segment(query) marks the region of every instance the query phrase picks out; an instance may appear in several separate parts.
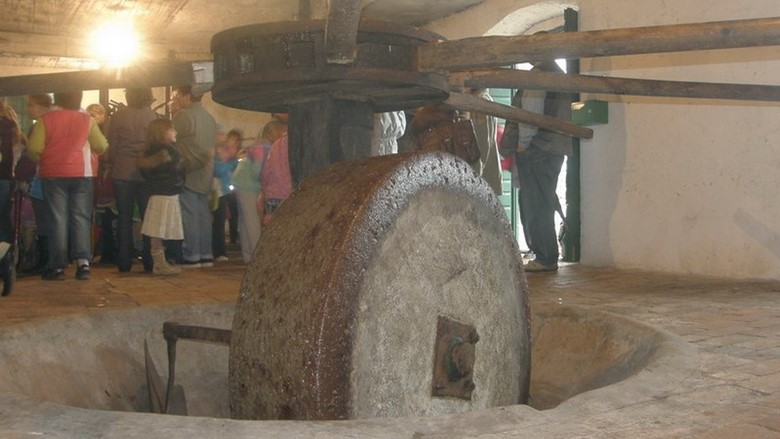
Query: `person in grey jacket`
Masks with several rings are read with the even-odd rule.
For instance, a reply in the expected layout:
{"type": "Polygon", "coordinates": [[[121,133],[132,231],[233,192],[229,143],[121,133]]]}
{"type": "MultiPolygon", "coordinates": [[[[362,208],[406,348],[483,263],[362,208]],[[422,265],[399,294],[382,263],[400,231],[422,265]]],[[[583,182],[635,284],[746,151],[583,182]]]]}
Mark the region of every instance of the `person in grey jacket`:
{"type": "MultiPolygon", "coordinates": [[[[557,181],[565,156],[572,154],[572,139],[565,135],[533,126],[508,122],[501,143],[501,152],[505,157],[514,155],[516,169],[519,180],[522,211],[521,220],[527,233],[529,249],[534,253],[535,259],[526,264],[525,270],[529,272],[554,271],[558,269],[559,248],[555,224],[555,212],[561,209],[556,192],[557,181]]],[[[571,120],[572,94],[537,90],[517,91],[512,104],[525,110],[565,120],[571,120]]],[[[563,72],[553,60],[533,64],[535,69],[544,71],[563,72]]]]}
{"type": "MultiPolygon", "coordinates": [[[[108,160],[111,165],[111,176],[113,183],[117,209],[118,253],[116,259],[119,272],[130,272],[135,253],[134,244],[133,221],[134,208],[137,203],[142,221],[149,197],[148,187],[136,164],[138,156],[144,151],[149,124],[159,117],[150,107],[154,99],[150,88],[131,88],[125,90],[127,105],[120,108],[112,117],[108,132],[109,150],[108,160]]],[[[143,242],[143,259],[144,271],[152,272],[152,262],[148,237],[143,242]]]]}
{"type": "Polygon", "coordinates": [[[202,92],[187,85],[175,88],[175,99],[181,110],[176,113],[172,121],[177,132],[176,147],[184,163],[185,175],[185,185],[180,197],[184,235],[182,268],[213,267],[212,234],[212,216],[208,198],[213,184],[214,159],[216,148],[217,125],[215,120],[201,104],[202,92]]]}

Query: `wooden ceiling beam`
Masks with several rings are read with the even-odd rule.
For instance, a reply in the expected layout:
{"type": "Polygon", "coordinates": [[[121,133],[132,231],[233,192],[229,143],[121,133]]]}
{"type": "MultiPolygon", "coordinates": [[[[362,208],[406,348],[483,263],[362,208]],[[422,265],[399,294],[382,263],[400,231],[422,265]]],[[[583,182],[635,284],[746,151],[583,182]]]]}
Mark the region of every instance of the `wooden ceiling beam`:
{"type": "Polygon", "coordinates": [[[703,23],[671,25],[551,34],[538,34],[522,36],[500,36],[469,38],[420,46],[418,50],[419,70],[424,71],[446,71],[514,65],[518,63],[562,58],[566,59],[688,51],[780,45],[780,17],[703,23]]]}
{"type": "Polygon", "coordinates": [[[194,67],[192,63],[175,63],[171,64],[151,64],[121,69],[109,69],[42,74],[0,77],[0,96],[20,96],[47,93],[137,87],[153,87],[185,84],[193,82],[194,72],[194,67]]]}
{"type": "MultiPolygon", "coordinates": [[[[64,58],[88,60],[97,61],[88,41],[82,38],[65,37],[39,34],[30,34],[0,31],[0,39],[3,43],[1,50],[6,56],[64,58]]],[[[202,47],[179,45],[174,47],[164,44],[146,42],[141,45],[141,58],[138,63],[161,62],[167,60],[172,48],[178,61],[191,61],[211,59],[210,47],[202,47]]]]}

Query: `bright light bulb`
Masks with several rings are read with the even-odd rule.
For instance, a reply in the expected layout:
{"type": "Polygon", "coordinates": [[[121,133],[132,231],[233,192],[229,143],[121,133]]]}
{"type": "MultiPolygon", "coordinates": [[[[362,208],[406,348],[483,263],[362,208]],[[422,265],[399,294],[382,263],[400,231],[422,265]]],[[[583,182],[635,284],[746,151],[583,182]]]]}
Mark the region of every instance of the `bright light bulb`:
{"type": "Polygon", "coordinates": [[[93,36],[93,47],[96,55],[106,64],[110,67],[121,67],[129,65],[138,55],[139,49],[139,45],[138,36],[135,32],[132,21],[116,21],[108,22],[98,29],[93,36]]]}

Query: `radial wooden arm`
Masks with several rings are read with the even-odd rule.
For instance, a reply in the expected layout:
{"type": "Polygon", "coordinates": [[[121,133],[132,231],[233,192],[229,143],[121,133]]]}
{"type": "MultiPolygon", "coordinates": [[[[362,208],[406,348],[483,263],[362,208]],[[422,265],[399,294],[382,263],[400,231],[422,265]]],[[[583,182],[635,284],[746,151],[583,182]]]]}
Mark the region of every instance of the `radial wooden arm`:
{"type": "Polygon", "coordinates": [[[562,58],[571,59],[608,56],[734,48],[780,45],[780,18],[756,19],[616,29],[552,34],[539,34],[523,36],[499,36],[468,38],[420,46],[418,56],[420,70],[426,71],[453,70],[497,66],[505,66],[523,62],[562,58]]]}
{"type": "Polygon", "coordinates": [[[582,127],[568,121],[538,114],[517,108],[488,101],[472,95],[460,93],[451,93],[445,103],[459,109],[477,113],[481,113],[547,129],[574,137],[584,138],[589,139],[593,137],[593,131],[587,128],[582,127]]]}
{"type": "Polygon", "coordinates": [[[456,90],[466,87],[475,88],[497,88],[536,89],[562,92],[671,97],[713,99],[751,100],[758,101],[780,101],[780,86],[751,84],[716,83],[671,81],[565,74],[552,72],[505,69],[492,69],[489,71],[459,72],[451,74],[449,78],[450,86],[456,90]]]}

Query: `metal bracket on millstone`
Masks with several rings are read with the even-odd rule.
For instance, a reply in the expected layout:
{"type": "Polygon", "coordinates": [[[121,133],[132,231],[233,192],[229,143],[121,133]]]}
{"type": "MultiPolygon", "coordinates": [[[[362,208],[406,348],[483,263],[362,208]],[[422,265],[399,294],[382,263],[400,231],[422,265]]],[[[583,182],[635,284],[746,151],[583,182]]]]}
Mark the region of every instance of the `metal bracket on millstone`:
{"type": "Polygon", "coordinates": [[[480,340],[475,328],[466,324],[453,320],[444,316],[438,316],[434,358],[432,395],[442,397],[455,397],[467,400],[471,399],[472,393],[476,386],[473,380],[473,373],[475,361],[475,344],[480,340]]]}

